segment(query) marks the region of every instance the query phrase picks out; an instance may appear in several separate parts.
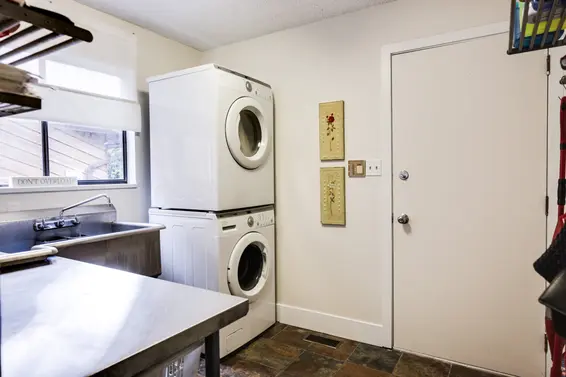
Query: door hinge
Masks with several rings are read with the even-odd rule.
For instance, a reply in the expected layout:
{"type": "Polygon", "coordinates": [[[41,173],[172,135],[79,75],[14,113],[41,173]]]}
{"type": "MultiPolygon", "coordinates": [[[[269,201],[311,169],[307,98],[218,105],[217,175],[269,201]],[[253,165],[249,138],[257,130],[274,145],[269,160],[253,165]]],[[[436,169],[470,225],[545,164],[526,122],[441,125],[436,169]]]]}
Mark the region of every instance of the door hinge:
{"type": "Polygon", "coordinates": [[[545,354],[548,353],[548,339],[547,334],[544,334],[544,352],[545,354]]]}
{"type": "Polygon", "coordinates": [[[545,198],[545,214],[548,218],[549,212],[549,198],[548,194],[545,198]]]}
{"type": "Polygon", "coordinates": [[[550,54],[546,56],[546,72],[547,76],[549,76],[551,72],[551,58],[550,54]]]}

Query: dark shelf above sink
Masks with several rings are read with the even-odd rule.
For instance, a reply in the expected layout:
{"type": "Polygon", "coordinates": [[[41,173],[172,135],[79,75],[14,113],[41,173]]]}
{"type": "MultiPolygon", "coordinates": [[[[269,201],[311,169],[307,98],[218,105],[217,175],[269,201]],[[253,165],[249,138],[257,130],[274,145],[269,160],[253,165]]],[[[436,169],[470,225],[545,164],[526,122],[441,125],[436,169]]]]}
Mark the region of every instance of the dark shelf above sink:
{"type": "Polygon", "coordinates": [[[0,92],[0,117],[9,116],[23,113],[36,110],[41,108],[41,99],[37,97],[6,92],[0,92]]]}
{"type": "MultiPolygon", "coordinates": [[[[93,36],[91,32],[77,26],[68,18],[63,15],[47,10],[26,5],[22,6],[9,0],[0,0],[0,35],[11,30],[18,25],[22,28],[0,39],[0,63],[16,66],[48,55],[81,42],[93,42],[93,36]]],[[[0,90],[0,117],[9,116],[31,111],[41,109],[41,98],[32,96],[7,92],[0,90]]]]}
{"type": "Polygon", "coordinates": [[[80,42],[93,42],[93,36],[91,32],[77,26],[68,18],[60,14],[39,8],[19,5],[8,0],[0,0],[0,16],[4,16],[0,20],[0,34],[12,28],[20,22],[27,22],[30,26],[0,39],[0,47],[6,47],[12,45],[14,48],[0,56],[0,62],[13,65],[18,65],[47,55],[80,42]],[[12,61],[8,60],[15,55],[39,48],[43,45],[48,47],[12,61]],[[20,40],[32,36],[38,37],[21,45],[16,45],[20,40]],[[45,31],[51,32],[45,35],[45,31]],[[52,43],[57,40],[57,44],[52,43]]]}

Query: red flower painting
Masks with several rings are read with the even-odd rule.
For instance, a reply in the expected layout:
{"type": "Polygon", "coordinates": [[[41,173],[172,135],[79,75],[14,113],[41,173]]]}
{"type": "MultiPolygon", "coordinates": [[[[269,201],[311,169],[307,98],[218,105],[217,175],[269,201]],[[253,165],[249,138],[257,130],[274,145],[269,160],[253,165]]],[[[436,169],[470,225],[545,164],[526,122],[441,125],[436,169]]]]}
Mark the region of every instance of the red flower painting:
{"type": "Polygon", "coordinates": [[[331,152],[332,150],[332,146],[333,142],[335,139],[334,132],[336,128],[334,124],[335,120],[334,113],[329,114],[331,115],[326,115],[327,129],[327,136],[329,137],[331,136],[329,144],[330,150],[331,152]]]}

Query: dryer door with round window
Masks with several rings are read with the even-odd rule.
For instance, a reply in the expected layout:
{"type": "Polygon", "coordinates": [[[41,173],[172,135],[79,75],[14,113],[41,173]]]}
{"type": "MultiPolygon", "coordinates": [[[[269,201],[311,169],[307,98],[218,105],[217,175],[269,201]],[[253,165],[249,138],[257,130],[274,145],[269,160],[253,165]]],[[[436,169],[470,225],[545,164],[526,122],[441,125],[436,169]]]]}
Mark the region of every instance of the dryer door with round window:
{"type": "Polygon", "coordinates": [[[246,169],[253,170],[262,166],[267,160],[271,152],[272,144],[271,139],[262,107],[260,103],[254,99],[249,97],[241,97],[233,103],[228,113],[226,120],[226,136],[227,144],[231,154],[238,164],[246,169]]]}
{"type": "Polygon", "coordinates": [[[231,254],[228,266],[228,283],[230,291],[233,295],[239,296],[253,301],[257,299],[266,285],[270,272],[269,268],[271,255],[270,248],[267,239],[261,234],[254,231],[243,236],[235,246],[231,254]]]}

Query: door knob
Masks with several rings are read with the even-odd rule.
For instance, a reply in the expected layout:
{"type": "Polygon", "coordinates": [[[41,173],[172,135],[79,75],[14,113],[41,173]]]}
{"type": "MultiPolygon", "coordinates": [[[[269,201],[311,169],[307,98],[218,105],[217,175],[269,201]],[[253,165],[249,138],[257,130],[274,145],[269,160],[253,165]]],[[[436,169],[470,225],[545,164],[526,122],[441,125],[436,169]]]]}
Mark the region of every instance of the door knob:
{"type": "Polygon", "coordinates": [[[403,224],[408,224],[410,219],[409,220],[409,216],[406,214],[401,214],[397,219],[398,223],[403,224]]]}
{"type": "Polygon", "coordinates": [[[405,170],[402,170],[399,174],[399,178],[404,181],[408,180],[409,178],[409,172],[405,170]]]}

